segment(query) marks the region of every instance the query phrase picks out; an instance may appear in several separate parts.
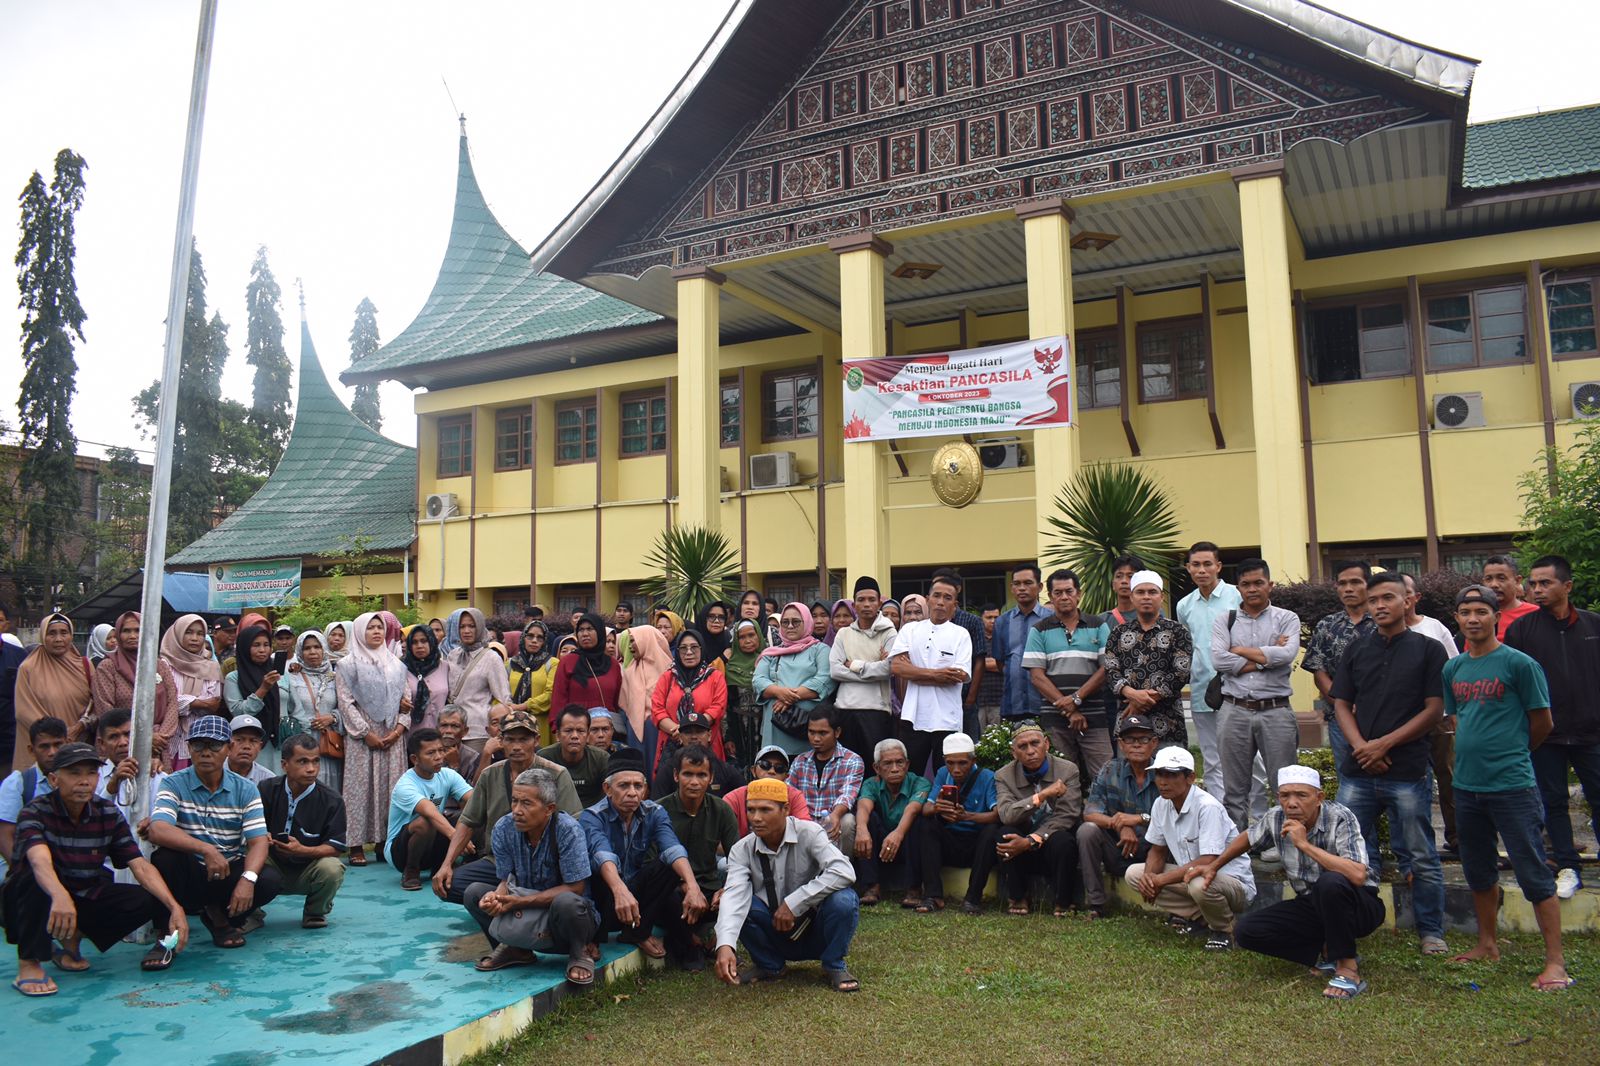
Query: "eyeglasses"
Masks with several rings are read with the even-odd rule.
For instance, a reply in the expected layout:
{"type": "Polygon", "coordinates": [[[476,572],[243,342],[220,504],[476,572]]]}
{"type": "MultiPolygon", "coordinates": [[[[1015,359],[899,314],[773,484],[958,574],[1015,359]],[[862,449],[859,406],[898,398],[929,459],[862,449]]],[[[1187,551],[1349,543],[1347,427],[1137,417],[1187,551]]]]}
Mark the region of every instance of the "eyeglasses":
{"type": "Polygon", "coordinates": [[[708,620],[725,621],[727,616],[724,612],[716,612],[708,613],[707,618],[708,620]]]}
{"type": "Polygon", "coordinates": [[[188,744],[189,749],[198,753],[207,754],[219,752],[226,746],[224,743],[212,740],[191,740],[188,744]]]}
{"type": "Polygon", "coordinates": [[[770,759],[757,760],[756,766],[767,772],[787,772],[788,766],[786,762],[772,760],[770,759]]]}
{"type": "Polygon", "coordinates": [[[786,626],[801,626],[806,624],[812,620],[790,619],[781,619],[781,625],[786,626]]]}

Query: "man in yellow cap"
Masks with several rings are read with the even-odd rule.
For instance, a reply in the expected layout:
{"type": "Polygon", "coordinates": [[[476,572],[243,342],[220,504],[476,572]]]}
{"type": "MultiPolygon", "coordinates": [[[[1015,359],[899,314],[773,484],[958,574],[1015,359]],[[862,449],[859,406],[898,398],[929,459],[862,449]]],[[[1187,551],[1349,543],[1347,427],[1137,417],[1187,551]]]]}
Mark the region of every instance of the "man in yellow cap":
{"type": "Polygon", "coordinates": [[[783,979],[788,961],[819,959],[833,989],[842,992],[858,992],[859,984],[844,963],[860,914],[851,861],[831,843],[822,824],[788,817],[788,787],[778,778],[752,780],[746,791],[747,816],[752,832],[738,841],[727,857],[727,876],[716,926],[716,974],[730,985],[783,979]],[[754,964],[741,972],[737,966],[736,946],[742,941],[754,964]]]}

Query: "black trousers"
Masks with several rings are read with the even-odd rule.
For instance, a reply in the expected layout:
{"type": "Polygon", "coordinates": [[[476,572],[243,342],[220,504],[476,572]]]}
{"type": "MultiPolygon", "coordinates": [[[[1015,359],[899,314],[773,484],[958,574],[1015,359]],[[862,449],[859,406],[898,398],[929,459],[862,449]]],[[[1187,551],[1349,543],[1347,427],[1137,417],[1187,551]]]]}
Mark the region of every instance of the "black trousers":
{"type": "Polygon", "coordinates": [[[617,918],[615,898],[606,881],[596,872],[591,878],[589,884],[601,918],[600,934],[621,930],[619,940],[624,943],[637,943],[653,935],[653,926],[663,927],[667,941],[675,951],[687,944],[692,932],[682,918],[682,883],[671,867],[656,860],[651,860],[626,885],[638,901],[641,920],[636,928],[628,927],[617,918]]]}
{"type": "MultiPolygon", "coordinates": [[[[935,752],[942,752],[943,741],[953,731],[936,731],[932,732],[916,730],[911,722],[904,719],[894,721],[894,736],[906,746],[910,771],[931,779],[934,775],[927,770],[935,752]]],[[[872,753],[868,752],[863,758],[869,759],[872,753]]]]}
{"type": "Polygon", "coordinates": [[[430,824],[427,829],[419,834],[413,833],[409,827],[402,828],[389,847],[389,854],[394,867],[404,873],[413,870],[417,872],[434,871],[441,865],[448,851],[449,839],[430,824]]]}
{"type": "MultiPolygon", "coordinates": [[[[1056,907],[1065,907],[1071,904],[1073,895],[1079,886],[1078,871],[1078,851],[1074,832],[1062,830],[1052,833],[1046,840],[1043,847],[1000,863],[1001,878],[1009,900],[1016,901],[1028,898],[1028,879],[1035,875],[1044,875],[1052,885],[1056,907]]],[[[1017,832],[1016,827],[1008,827],[1005,832],[1017,832]]]]}
{"type": "Polygon", "coordinates": [[[1352,958],[1357,954],[1356,941],[1377,929],[1385,921],[1385,907],[1376,888],[1355,885],[1342,875],[1324,870],[1306,893],[1237,918],[1233,936],[1239,947],[1312,967],[1324,953],[1328,960],[1352,958]]]}
{"type": "MultiPolygon", "coordinates": [[[[477,859],[459,866],[453,871],[451,884],[446,894],[446,902],[466,906],[466,891],[474,884],[487,884],[491,891],[499,885],[500,879],[497,874],[494,858],[490,857],[477,859]]],[[[492,947],[498,946],[495,938],[489,935],[490,917],[474,907],[467,907],[469,912],[479,924],[492,947]]]]}
{"type": "Polygon", "coordinates": [[[869,709],[840,709],[843,717],[843,742],[845,747],[859,755],[867,765],[870,775],[876,744],[894,736],[896,720],[889,712],[869,709]]]}
{"type": "MultiPolygon", "coordinates": [[[[73,896],[77,914],[77,927],[82,938],[89,940],[103,953],[149,921],[166,933],[168,917],[167,908],[140,885],[106,883],[92,900],[73,896]]],[[[8,941],[16,945],[19,960],[41,962],[51,958],[53,938],[47,929],[51,906],[50,897],[28,872],[13,871],[4,886],[4,917],[8,941]]]]}
{"type": "MultiPolygon", "coordinates": [[[[202,913],[207,905],[216,905],[225,912],[233,892],[243,872],[243,858],[232,860],[227,877],[217,880],[209,879],[203,862],[198,855],[157,847],[151,857],[151,861],[186,912],[192,914],[202,913]]],[[[260,871],[254,891],[254,908],[263,908],[280,893],[282,885],[280,873],[270,863],[260,871]]],[[[236,928],[243,925],[249,911],[236,916],[227,916],[228,923],[236,928]]]]}
{"type": "Polygon", "coordinates": [[[879,809],[875,805],[868,819],[868,830],[872,840],[872,855],[865,859],[854,856],[852,841],[848,845],[857,875],[857,885],[860,890],[876,884],[887,890],[901,891],[913,887],[924,872],[919,857],[922,819],[918,819],[907,833],[894,862],[885,862],[879,857],[884,840],[894,828],[887,824],[879,809]]]}
{"type": "Polygon", "coordinates": [[[923,872],[924,898],[944,898],[942,866],[970,867],[971,871],[965,901],[975,904],[981,903],[983,893],[998,858],[995,848],[999,830],[998,822],[973,829],[959,830],[937,817],[923,817],[921,821],[922,838],[918,849],[923,872]]]}

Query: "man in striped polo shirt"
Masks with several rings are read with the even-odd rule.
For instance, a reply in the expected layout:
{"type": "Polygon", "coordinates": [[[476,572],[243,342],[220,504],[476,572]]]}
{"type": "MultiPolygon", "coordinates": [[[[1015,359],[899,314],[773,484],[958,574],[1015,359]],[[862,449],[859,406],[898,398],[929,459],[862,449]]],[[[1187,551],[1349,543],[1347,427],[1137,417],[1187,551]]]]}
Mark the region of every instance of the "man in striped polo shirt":
{"type": "Polygon", "coordinates": [[[151,859],[187,913],[197,913],[219,948],[240,948],[246,943],[241,927],[254,908],[263,907],[279,894],[282,880],[276,869],[266,866],[269,839],[259,792],[256,785],[228,769],[226,762],[232,728],[221,716],[207,715],[193,722],[188,740],[192,765],[167,777],[158,794],[147,834],[156,849],[151,859]]]}
{"type": "Polygon", "coordinates": [[[1047,585],[1053,616],[1037,623],[1029,632],[1022,662],[1041,698],[1039,718],[1053,746],[1081,769],[1086,788],[1112,756],[1107,712],[1102,692],[1105,676],[1103,655],[1110,629],[1100,616],[1083,616],[1079,610],[1080,585],[1075,571],[1060,568],[1050,574],[1047,585]]]}

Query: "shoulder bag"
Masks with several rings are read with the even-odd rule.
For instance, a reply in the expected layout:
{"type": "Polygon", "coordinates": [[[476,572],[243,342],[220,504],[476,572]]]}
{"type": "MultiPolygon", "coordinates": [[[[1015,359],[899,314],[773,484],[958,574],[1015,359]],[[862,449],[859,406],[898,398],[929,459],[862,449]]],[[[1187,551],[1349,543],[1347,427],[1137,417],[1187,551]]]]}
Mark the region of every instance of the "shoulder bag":
{"type": "Polygon", "coordinates": [[[467,681],[486,654],[493,650],[485,647],[479,649],[469,661],[459,678],[453,680],[447,691],[446,703],[441,713],[458,709],[462,714],[464,721],[467,717],[465,708],[458,708],[455,703],[467,681]]]}
{"type": "MultiPolygon", "coordinates": [[[[1221,675],[1218,673],[1213,676],[1203,696],[1205,705],[1213,711],[1219,710],[1224,700],[1221,675]]],[[[1237,610],[1229,610],[1227,618],[1227,632],[1231,635],[1231,631],[1237,616],[1237,610]]]]}
{"type": "MultiPolygon", "coordinates": [[[[330,728],[318,730],[318,748],[320,756],[343,759],[346,753],[343,735],[330,728]]],[[[301,676],[312,705],[313,719],[319,715],[317,700],[309,679],[302,670],[301,676]]]]}

